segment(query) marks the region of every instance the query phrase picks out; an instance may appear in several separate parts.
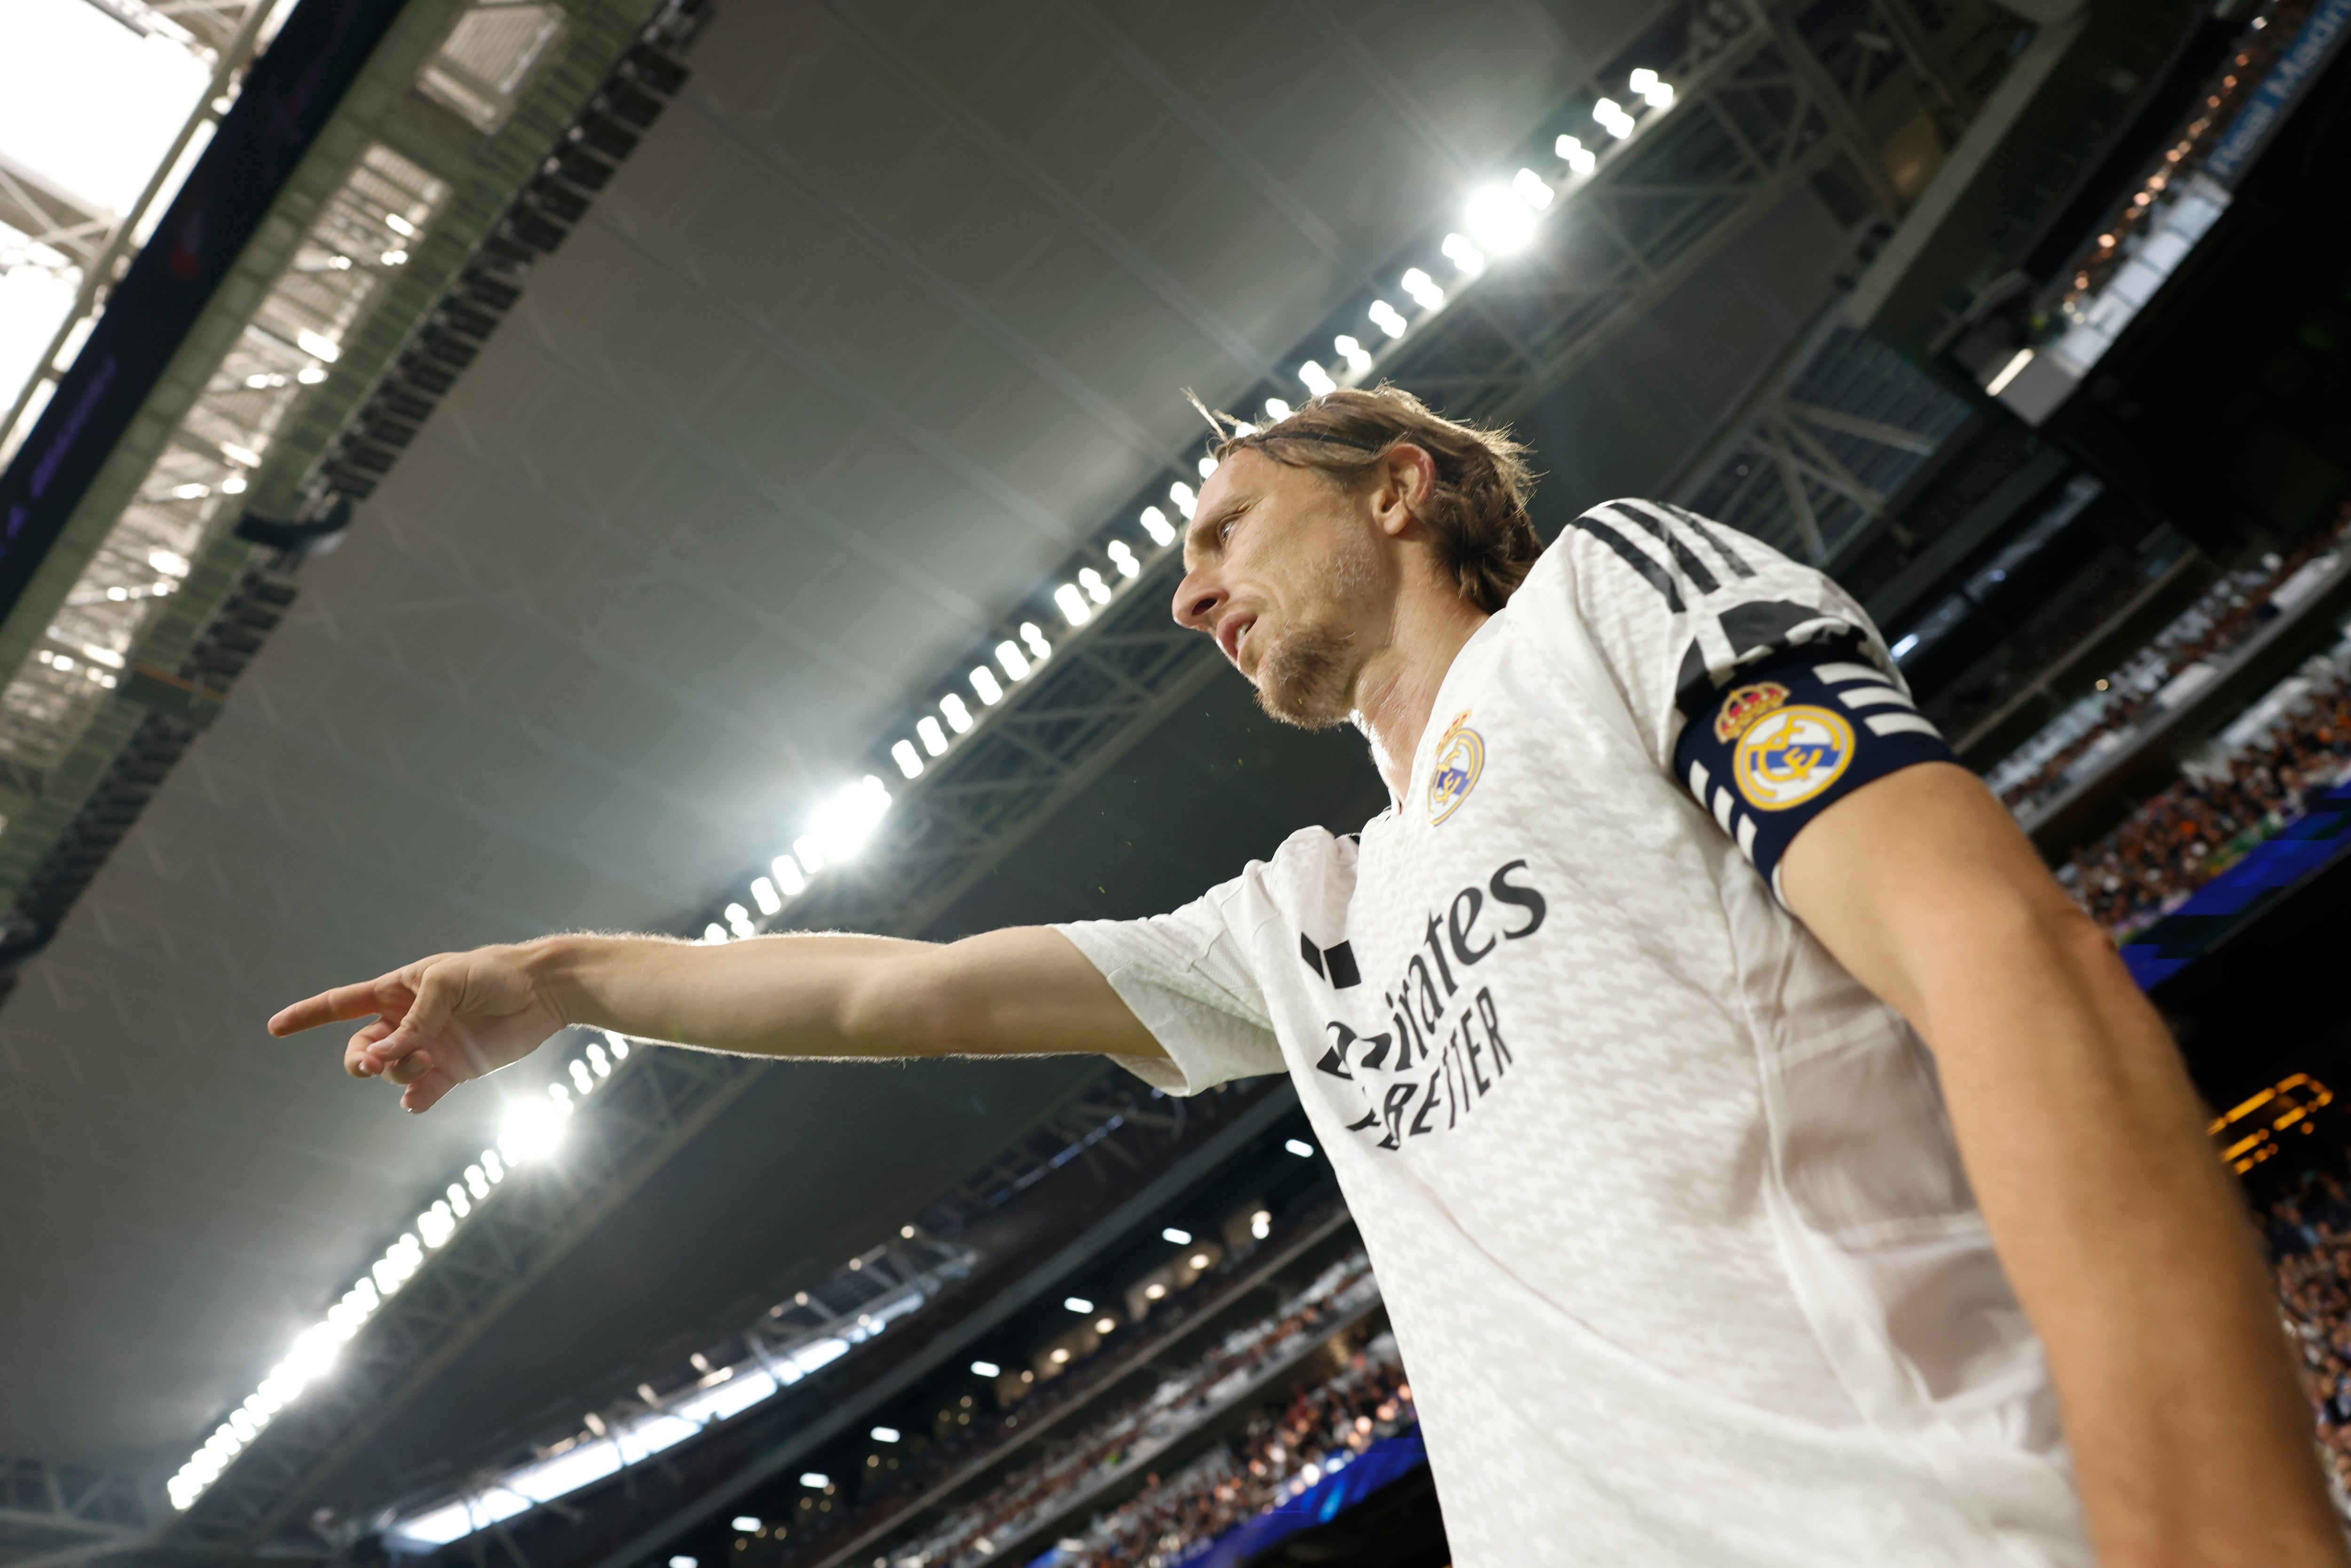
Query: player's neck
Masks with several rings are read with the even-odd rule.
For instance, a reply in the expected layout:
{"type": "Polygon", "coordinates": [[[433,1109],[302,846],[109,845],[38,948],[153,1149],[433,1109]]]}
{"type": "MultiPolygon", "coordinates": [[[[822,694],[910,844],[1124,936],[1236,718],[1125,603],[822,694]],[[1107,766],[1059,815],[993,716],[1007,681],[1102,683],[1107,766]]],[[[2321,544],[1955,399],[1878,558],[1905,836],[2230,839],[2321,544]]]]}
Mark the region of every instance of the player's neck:
{"type": "Polygon", "coordinates": [[[1387,644],[1364,666],[1355,682],[1355,722],[1370,741],[1374,759],[1394,797],[1401,800],[1407,792],[1410,771],[1442,683],[1463,646],[1489,616],[1468,603],[1447,584],[1399,595],[1387,644]]]}

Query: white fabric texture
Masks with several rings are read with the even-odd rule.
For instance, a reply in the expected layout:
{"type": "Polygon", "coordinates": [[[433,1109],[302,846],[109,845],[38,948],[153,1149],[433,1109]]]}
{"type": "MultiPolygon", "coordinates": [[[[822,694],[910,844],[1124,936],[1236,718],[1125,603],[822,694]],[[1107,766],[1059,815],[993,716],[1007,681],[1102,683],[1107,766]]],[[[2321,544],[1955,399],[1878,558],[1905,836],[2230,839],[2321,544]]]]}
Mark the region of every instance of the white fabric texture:
{"type": "Polygon", "coordinates": [[[1907,1026],[1851,978],[1780,904],[1716,821],[1669,776],[1677,694],[1785,644],[1843,633],[1900,685],[1863,612],[1825,579],[1740,534],[1647,502],[1597,507],[1544,554],[1510,606],[1480,627],[1448,671],[1411,773],[1411,792],[1353,838],[1309,829],[1186,908],[1147,920],[1059,926],[1107,977],[1171,1058],[1127,1065],[1179,1094],[1246,1074],[1290,1074],[1366,1239],[1403,1347],[1460,1568],[1535,1564],[2088,1565],[2091,1561],[2041,1350],[1995,1259],[1960,1166],[1928,1055],[1907,1026]]]}

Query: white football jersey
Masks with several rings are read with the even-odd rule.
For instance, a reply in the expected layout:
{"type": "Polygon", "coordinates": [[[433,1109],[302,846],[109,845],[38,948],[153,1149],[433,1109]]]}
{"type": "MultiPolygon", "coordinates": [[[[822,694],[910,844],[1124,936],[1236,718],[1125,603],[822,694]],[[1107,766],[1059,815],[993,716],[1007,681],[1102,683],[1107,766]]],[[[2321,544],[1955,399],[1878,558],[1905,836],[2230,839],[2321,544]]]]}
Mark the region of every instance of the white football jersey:
{"type": "Polygon", "coordinates": [[[1746,819],[1844,763],[1784,746],[1741,799],[1716,797],[1671,760],[1685,715],[1735,737],[1781,687],[1731,686],[1737,672],[1796,646],[1835,650],[1822,679],[1867,684],[1844,734],[1870,745],[1861,713],[1917,717],[1865,613],[1832,582],[1751,539],[1673,508],[1625,500],[1593,509],[1544,554],[1510,605],[1479,629],[1449,668],[1410,773],[1410,793],[1352,837],[1308,829],[1190,905],[1157,918],[1061,926],[1152,1030],[1171,1059],[1126,1063],[1155,1084],[1186,1094],[1241,1075],[1289,1072],[1336,1169],[1388,1301],[1423,1421],[1457,1563],[1467,1568],[1540,1565],[2091,1564],[2043,1354],[1995,1257],[1961,1168],[1928,1051],[1907,1024],[1844,971],[1782,906],[1742,851],[1746,819]]]}

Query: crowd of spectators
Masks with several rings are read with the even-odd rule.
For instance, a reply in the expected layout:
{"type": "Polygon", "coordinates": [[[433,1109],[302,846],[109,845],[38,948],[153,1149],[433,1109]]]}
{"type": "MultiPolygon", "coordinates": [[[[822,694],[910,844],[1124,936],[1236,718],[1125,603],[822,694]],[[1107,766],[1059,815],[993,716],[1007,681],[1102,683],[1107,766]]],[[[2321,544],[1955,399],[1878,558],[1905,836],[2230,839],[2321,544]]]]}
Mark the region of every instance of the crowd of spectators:
{"type": "Polygon", "coordinates": [[[2313,661],[2287,690],[2268,732],[2199,768],[2152,798],[2106,836],[2076,852],[2058,874],[2078,903],[2122,942],[2160,917],[2261,841],[2298,820],[2314,800],[2351,772],[2351,663],[2339,649],[2334,657],[2313,661]]]}
{"type": "MultiPolygon", "coordinates": [[[[1263,1379],[1330,1337],[1335,1324],[1377,1297],[1367,1258],[1358,1252],[1329,1268],[1275,1312],[1236,1330],[1199,1360],[1162,1382],[1148,1397],[1105,1413],[1081,1431],[1056,1443],[969,1504],[889,1553],[892,1561],[974,1568],[1089,1495],[1126,1479],[1212,1417],[1228,1411],[1263,1379]]],[[[1145,1495],[1178,1509],[1186,1498],[1208,1497],[1207,1511],[1217,1509],[1211,1485],[1146,1487],[1145,1495]]],[[[1091,1563],[1124,1563],[1127,1558],[1094,1557],[1091,1563]]]]}
{"type": "Polygon", "coordinates": [[[2290,1341],[2298,1349],[2303,1383],[2314,1408],[2315,1434],[2337,1509],[2351,1516],[2351,1198],[2339,1180],[2326,1173],[2307,1176],[2298,1194],[2280,1198],[2270,1207],[2265,1238],[2290,1341]]]}
{"type": "Polygon", "coordinates": [[[1349,1356],[1338,1375],[1296,1389],[1287,1401],[1254,1415],[1237,1442],[1221,1446],[1176,1476],[1152,1484],[1131,1500],[1097,1517],[1085,1535],[1061,1548],[1055,1568],[1173,1568],[1235,1526],[1300,1494],[1384,1437],[1395,1435],[1415,1424],[1412,1395],[1390,1333],[1382,1333],[1349,1356]]]}
{"type": "Polygon", "coordinates": [[[2096,683],[2095,688],[1989,771],[1987,780],[2004,804],[2020,813],[2064,790],[2078,772],[2123,743],[2140,720],[2158,716],[2182,702],[2217,672],[2215,664],[2267,622],[2307,595],[2338,562],[2337,549],[2351,528],[2351,507],[2342,517],[2283,555],[2271,554],[2252,566],[2226,573],[2134,655],[2096,683]]]}

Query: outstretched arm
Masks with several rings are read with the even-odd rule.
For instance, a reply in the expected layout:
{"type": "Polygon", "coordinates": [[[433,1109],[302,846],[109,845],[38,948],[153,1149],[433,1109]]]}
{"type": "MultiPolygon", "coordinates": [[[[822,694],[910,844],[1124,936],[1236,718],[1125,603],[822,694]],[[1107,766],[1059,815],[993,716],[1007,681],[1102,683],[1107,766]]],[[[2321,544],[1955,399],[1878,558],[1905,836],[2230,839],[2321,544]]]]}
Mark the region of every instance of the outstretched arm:
{"type": "Polygon", "coordinates": [[[346,1071],[405,1085],[402,1106],[422,1113],[458,1084],[518,1061],[564,1026],[608,1028],[632,1036],[747,1054],[841,1058],[1096,1052],[1144,1058],[1165,1053],[1096,969],[1066,938],[1047,927],[1015,927],[941,945],[861,936],[776,936],[709,946],[641,936],[567,936],[423,958],[369,982],[338,988],[287,1007],[268,1022],[279,1037],[327,1023],[371,1019],[346,1044],[346,1071]]]}
{"type": "Polygon", "coordinates": [[[1913,1022],[1935,1055],[1961,1153],[2002,1261],[2046,1348],[2099,1561],[2107,1564],[2345,1564],[2344,1542],[2312,1455],[2311,1417],[2282,1347],[2278,1312],[2239,1196],[2204,1134],[2206,1115],[2168,1033],[2102,932],[2065,898],[2007,813],[1972,774],[1936,762],[1893,772],[1831,806],[1789,844],[1781,873],[1790,906],[1850,972],[1913,1022]]]}

